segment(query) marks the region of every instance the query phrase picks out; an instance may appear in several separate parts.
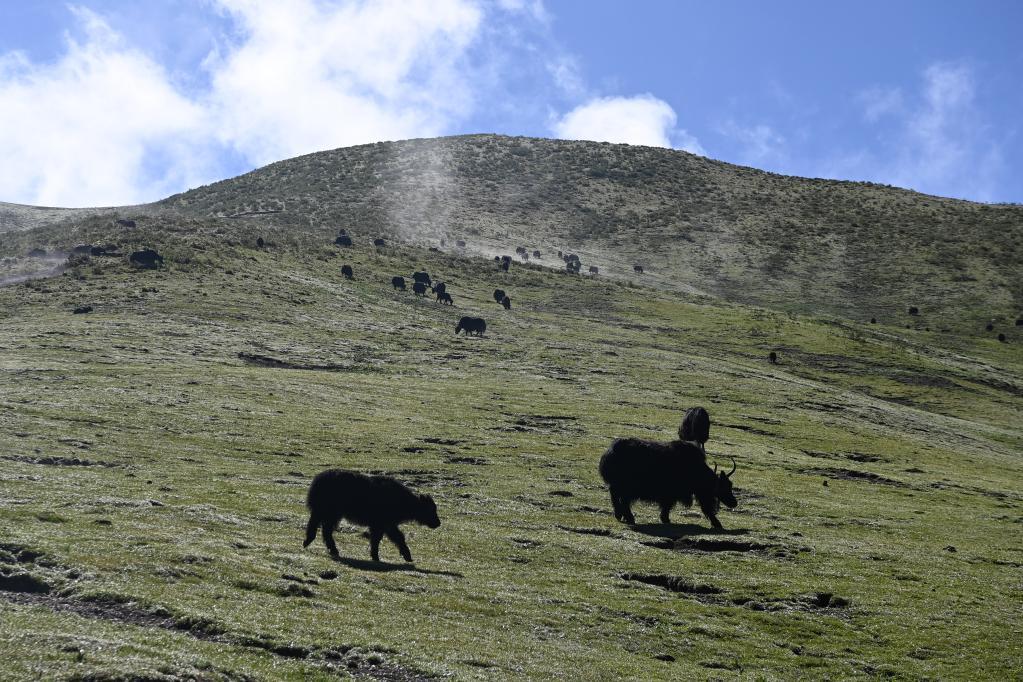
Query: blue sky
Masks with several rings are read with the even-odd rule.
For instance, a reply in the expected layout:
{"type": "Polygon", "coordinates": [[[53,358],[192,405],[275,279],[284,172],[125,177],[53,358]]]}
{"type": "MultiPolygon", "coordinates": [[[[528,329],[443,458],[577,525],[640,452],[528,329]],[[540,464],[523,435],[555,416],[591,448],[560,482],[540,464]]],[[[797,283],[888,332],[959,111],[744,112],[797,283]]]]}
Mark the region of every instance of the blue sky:
{"type": "Polygon", "coordinates": [[[481,132],[665,145],[785,174],[876,181],[941,195],[984,201],[1023,202],[1023,2],[808,2],[533,0],[286,0],[83,0],[76,2],[0,0],[0,200],[49,205],[109,205],[148,201],[300,153],[381,140],[481,132]]]}

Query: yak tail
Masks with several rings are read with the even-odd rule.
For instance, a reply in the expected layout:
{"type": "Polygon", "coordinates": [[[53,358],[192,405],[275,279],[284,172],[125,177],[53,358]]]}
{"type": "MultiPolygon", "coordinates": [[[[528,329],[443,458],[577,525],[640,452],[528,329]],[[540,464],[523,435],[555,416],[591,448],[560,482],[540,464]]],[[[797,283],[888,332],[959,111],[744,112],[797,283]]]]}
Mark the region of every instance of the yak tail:
{"type": "Polygon", "coordinates": [[[307,526],[306,533],[306,537],[302,547],[308,547],[313,542],[316,537],[320,522],[316,514],[315,513],[311,513],[307,526]]]}

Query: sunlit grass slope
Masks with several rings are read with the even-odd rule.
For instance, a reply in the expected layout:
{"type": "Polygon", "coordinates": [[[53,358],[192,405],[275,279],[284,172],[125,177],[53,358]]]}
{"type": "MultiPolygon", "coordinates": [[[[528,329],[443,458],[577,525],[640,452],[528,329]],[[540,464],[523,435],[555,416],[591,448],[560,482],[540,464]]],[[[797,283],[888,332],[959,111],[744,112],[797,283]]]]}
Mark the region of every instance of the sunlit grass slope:
{"type": "MultiPolygon", "coordinates": [[[[168,260],[160,271],[135,271],[121,259],[92,258],[59,277],[0,288],[0,644],[5,679],[327,679],[350,674],[384,680],[451,675],[457,679],[631,679],[849,677],[1011,679],[1021,668],[1023,482],[1020,337],[1013,328],[1007,344],[984,335],[931,332],[774,312],[666,290],[518,265],[503,274],[491,262],[401,245],[388,247],[337,249],[319,234],[227,220],[154,218],[129,231],[97,218],[73,226],[24,233],[23,238],[53,248],[84,242],[156,247],[168,260]],[[670,439],[686,406],[706,405],[714,421],[708,452],[723,465],[736,459],[740,506],[720,516],[728,532],[714,536],[698,512],[675,510],[673,527],[659,526],[654,508],[637,508],[638,527],[617,524],[595,467],[599,455],[616,435],[670,439]],[[443,525],[437,530],[406,526],[416,565],[402,565],[393,546],[383,546],[384,566],[368,562],[368,541],[351,527],[338,534],[344,562],[332,562],[319,542],[303,551],[304,491],[315,472],[337,466],[390,473],[437,498],[443,525]],[[423,269],[449,285],[454,308],[390,289],[390,277],[423,269]],[[455,322],[466,313],[488,320],[485,338],[455,337],[455,322]],[[496,286],[508,291],[514,306],[506,312],[491,300],[496,286]],[[354,265],[354,282],[339,275],[344,262],[354,265]]],[[[7,241],[11,254],[29,243],[7,241]]]]}

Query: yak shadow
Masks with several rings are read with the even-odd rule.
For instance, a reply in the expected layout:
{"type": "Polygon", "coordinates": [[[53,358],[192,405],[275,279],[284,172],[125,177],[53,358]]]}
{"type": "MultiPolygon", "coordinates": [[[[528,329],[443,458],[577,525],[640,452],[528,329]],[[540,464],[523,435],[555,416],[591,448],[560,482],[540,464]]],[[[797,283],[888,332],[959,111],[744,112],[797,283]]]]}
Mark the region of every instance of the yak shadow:
{"type": "Polygon", "coordinates": [[[430,575],[437,575],[458,578],[464,577],[462,573],[419,568],[412,563],[392,563],[338,556],[333,558],[334,561],[354,569],[378,572],[409,572],[430,575]]]}
{"type": "Polygon", "coordinates": [[[631,530],[647,535],[671,539],[675,540],[684,537],[702,535],[745,535],[749,534],[749,529],[726,529],[718,530],[710,527],[689,523],[684,524],[668,523],[647,523],[643,524],[633,524],[629,526],[631,530]]]}

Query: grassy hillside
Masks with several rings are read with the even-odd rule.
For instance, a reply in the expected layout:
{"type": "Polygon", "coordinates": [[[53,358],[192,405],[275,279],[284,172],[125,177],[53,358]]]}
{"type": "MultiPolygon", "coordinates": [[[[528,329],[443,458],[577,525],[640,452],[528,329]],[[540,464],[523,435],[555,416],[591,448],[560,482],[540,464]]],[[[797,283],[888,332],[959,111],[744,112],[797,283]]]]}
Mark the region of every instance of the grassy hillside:
{"type": "MultiPolygon", "coordinates": [[[[0,655],[9,679],[329,679],[347,675],[396,680],[435,675],[466,679],[631,679],[849,677],[1010,679],[1023,667],[1021,574],[1023,339],[1015,327],[1000,326],[1009,344],[986,333],[906,329],[902,319],[877,324],[780,312],[603,277],[575,277],[530,265],[499,272],[492,261],[400,244],[379,250],[366,245],[380,194],[360,195],[338,179],[308,190],[312,230],[296,229],[298,211],[240,219],[202,217],[228,203],[229,182],[168,201],[177,208],[126,230],[105,215],[2,237],[0,257],[85,242],[156,248],[168,259],[160,271],[135,271],[121,258],[83,258],[60,276],[0,288],[0,655]],[[638,526],[617,524],[595,467],[599,455],[615,435],[670,439],[686,406],[708,406],[714,421],[708,450],[717,461],[738,460],[739,507],[720,516],[728,532],[712,535],[699,513],[677,509],[666,527],[651,507],[637,507],[638,526]],[[332,562],[319,542],[303,551],[304,493],[313,474],[332,465],[392,473],[438,499],[442,528],[406,527],[416,565],[405,566],[392,546],[383,546],[384,565],[368,562],[368,541],[351,527],[337,536],[344,561],[332,562]],[[456,304],[450,309],[389,288],[390,277],[419,269],[447,282],[456,304]],[[455,321],[463,314],[483,314],[490,324],[484,339],[455,337],[455,321]],[[353,228],[360,245],[341,252],[323,234],[342,224],[353,228]],[[498,285],[514,300],[505,312],[490,297],[498,285]],[[354,265],[355,282],[340,277],[342,262],[354,265]]],[[[291,197],[286,163],[235,180],[254,197],[273,187],[291,197]]],[[[523,208],[522,223],[475,222],[480,235],[508,231],[512,246],[540,209],[523,208]]],[[[952,215],[1013,215],[1014,210],[924,199],[952,215]]],[[[300,159],[294,171],[346,155],[396,149],[379,146],[300,159]]],[[[468,207],[428,230],[469,229],[468,207]]],[[[512,142],[466,137],[449,143],[484,150],[512,142]]],[[[711,252],[691,246],[726,229],[708,225],[689,244],[702,260],[711,252]]],[[[677,154],[671,158],[713,172],[712,162],[677,154]]],[[[554,215],[537,224],[541,234],[556,235],[554,215]]],[[[522,147],[560,149],[562,143],[517,141],[522,147]]],[[[905,193],[857,186],[893,201],[905,193]]],[[[581,145],[578,149],[611,154],[622,148],[581,145]]],[[[766,183],[796,182],[742,170],[766,183]]],[[[483,181],[460,207],[489,190],[483,181]]],[[[656,237],[630,225],[635,240],[656,237]]],[[[969,229],[994,230],[995,218],[969,229]]]]}
{"type": "Polygon", "coordinates": [[[874,318],[901,325],[910,306],[921,309],[920,327],[979,331],[989,322],[1013,321],[1023,308],[1023,206],[973,204],[880,185],[781,176],[667,149],[583,142],[477,135],[368,145],[323,152],[276,163],[249,174],[178,195],[157,204],[162,209],[197,217],[232,216],[239,222],[259,221],[332,232],[341,226],[364,236],[396,235],[425,245],[464,239],[471,253],[513,253],[516,246],[541,249],[546,266],[560,267],[554,252],[562,250],[580,253],[584,266],[594,265],[611,277],[633,277],[633,264],[644,265],[644,280],[655,286],[718,295],[734,301],[805,313],[827,312],[862,321],[874,318]]]}

